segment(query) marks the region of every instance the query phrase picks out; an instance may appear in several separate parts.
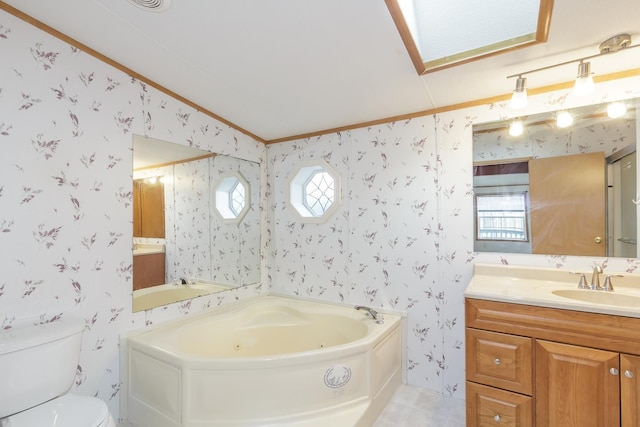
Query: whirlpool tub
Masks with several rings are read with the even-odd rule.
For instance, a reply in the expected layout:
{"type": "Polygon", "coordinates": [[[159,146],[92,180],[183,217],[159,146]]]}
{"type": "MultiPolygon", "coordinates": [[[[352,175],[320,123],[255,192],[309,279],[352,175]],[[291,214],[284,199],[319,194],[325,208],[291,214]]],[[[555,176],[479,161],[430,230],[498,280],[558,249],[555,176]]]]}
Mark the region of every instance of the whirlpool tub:
{"type": "Polygon", "coordinates": [[[376,323],[367,313],[353,308],[272,296],[266,296],[210,313],[130,334],[127,338],[127,402],[128,420],[138,427],[271,426],[279,425],[307,427],[328,425],[337,427],[370,426],[402,381],[402,348],[401,317],[385,314],[383,324],[376,323]]]}

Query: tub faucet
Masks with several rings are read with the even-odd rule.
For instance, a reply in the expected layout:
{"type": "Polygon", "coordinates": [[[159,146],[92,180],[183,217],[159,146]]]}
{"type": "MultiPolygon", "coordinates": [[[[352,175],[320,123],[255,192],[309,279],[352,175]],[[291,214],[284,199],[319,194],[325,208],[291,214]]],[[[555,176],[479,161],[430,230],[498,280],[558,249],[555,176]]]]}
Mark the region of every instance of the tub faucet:
{"type": "Polygon", "coordinates": [[[357,304],[354,308],[357,310],[366,310],[370,315],[376,322],[378,324],[383,324],[384,322],[383,316],[375,310],[369,307],[358,305],[357,304]]]}

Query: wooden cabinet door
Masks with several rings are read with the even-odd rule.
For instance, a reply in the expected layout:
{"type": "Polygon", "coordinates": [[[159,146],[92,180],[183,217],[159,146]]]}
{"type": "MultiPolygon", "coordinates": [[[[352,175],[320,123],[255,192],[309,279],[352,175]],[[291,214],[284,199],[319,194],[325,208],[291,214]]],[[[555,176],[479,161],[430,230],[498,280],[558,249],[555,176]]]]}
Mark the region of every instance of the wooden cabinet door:
{"type": "Polygon", "coordinates": [[[133,258],[133,287],[134,291],[152,286],[160,285],[166,283],[165,268],[165,253],[156,253],[158,254],[135,255],[133,258]]]}
{"type": "Polygon", "coordinates": [[[640,356],[620,355],[620,378],[621,400],[621,413],[622,427],[640,427],[640,356]]]}
{"type": "Polygon", "coordinates": [[[577,346],[537,340],[535,352],[535,414],[537,427],[613,427],[620,426],[620,397],[619,354],[612,352],[577,346]]]}
{"type": "Polygon", "coordinates": [[[134,237],[157,238],[165,238],[165,212],[164,189],[163,183],[159,180],[153,183],[147,182],[143,179],[134,180],[133,199],[133,205],[134,217],[133,221],[134,231],[134,237]]]}
{"type": "Polygon", "coordinates": [[[604,152],[535,159],[529,161],[531,229],[532,248],[533,254],[548,254],[557,255],[568,254],[586,256],[606,256],[606,230],[605,211],[606,193],[604,152]]]}
{"type": "Polygon", "coordinates": [[[142,232],[144,237],[155,238],[165,238],[165,214],[164,191],[164,185],[159,181],[152,184],[143,183],[141,190],[142,224],[142,232]]]}

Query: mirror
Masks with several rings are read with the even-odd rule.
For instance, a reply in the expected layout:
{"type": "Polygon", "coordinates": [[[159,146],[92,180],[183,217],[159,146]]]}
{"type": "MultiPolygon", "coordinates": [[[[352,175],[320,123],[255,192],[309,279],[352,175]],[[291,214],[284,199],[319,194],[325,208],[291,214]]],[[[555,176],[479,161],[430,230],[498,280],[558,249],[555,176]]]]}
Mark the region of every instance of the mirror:
{"type": "Polygon", "coordinates": [[[473,126],[474,250],[478,252],[503,252],[554,255],[599,256],[637,258],[637,171],[636,166],[637,100],[627,100],[617,103],[592,105],[559,112],[551,112],[473,126]]]}
{"type": "Polygon", "coordinates": [[[260,167],[258,163],[141,136],[134,135],[133,153],[134,163],[134,235],[133,242],[134,264],[133,278],[134,286],[134,311],[139,311],[260,281],[260,213],[258,203],[260,199],[260,167]],[[225,201],[218,196],[222,184],[228,182],[228,177],[236,177],[235,186],[229,186],[226,199],[232,212],[240,209],[241,215],[230,221],[220,214],[219,204],[225,201]],[[137,231],[153,229],[152,223],[164,223],[164,237],[145,237],[153,234],[137,231]],[[138,183],[141,190],[136,194],[138,183]]]}

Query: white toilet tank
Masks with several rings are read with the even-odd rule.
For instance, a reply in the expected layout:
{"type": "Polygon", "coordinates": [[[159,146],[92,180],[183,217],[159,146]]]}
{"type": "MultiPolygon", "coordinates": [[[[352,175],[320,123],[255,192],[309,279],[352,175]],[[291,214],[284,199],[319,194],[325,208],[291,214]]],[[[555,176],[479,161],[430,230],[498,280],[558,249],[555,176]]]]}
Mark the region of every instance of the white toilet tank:
{"type": "Polygon", "coordinates": [[[81,345],[81,335],[85,325],[79,319],[62,319],[57,321],[40,325],[13,328],[0,333],[0,419],[40,404],[67,392],[73,384],[78,364],[81,345]]]}

